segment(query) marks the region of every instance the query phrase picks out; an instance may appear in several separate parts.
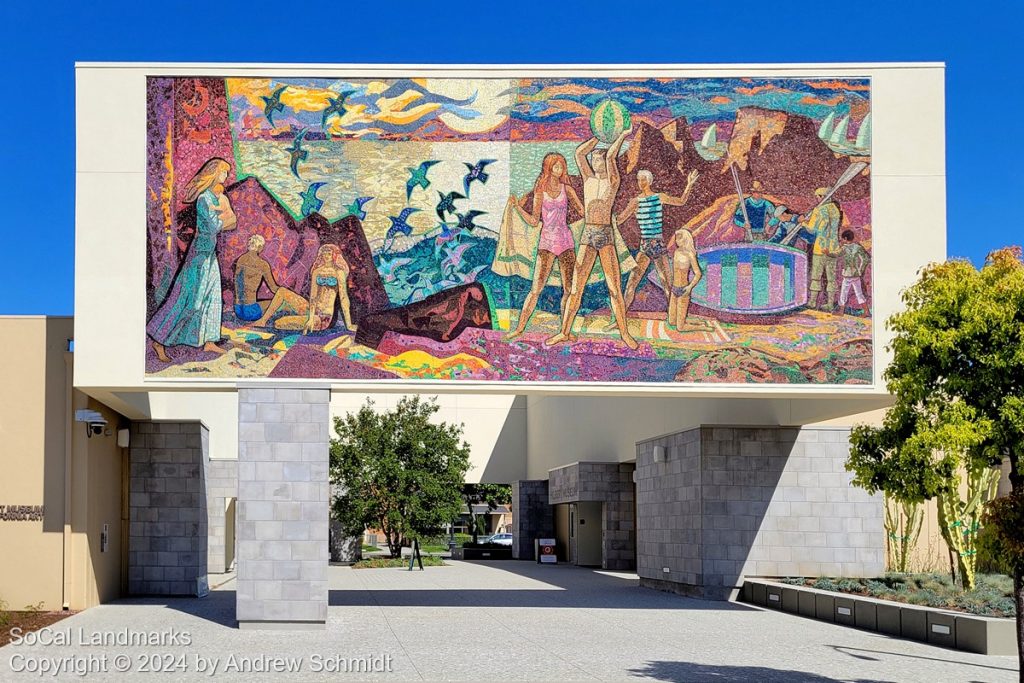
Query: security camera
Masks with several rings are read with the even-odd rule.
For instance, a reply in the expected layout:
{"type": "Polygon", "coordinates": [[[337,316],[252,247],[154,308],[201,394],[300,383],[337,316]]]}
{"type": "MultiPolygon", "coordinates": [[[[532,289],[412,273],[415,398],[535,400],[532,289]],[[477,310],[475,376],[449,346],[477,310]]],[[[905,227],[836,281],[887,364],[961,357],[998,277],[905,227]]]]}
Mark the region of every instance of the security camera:
{"type": "Polygon", "coordinates": [[[87,424],[87,436],[91,438],[94,434],[98,436],[103,434],[108,421],[102,414],[97,411],[91,410],[77,410],[75,414],[76,421],[83,422],[87,424]]]}

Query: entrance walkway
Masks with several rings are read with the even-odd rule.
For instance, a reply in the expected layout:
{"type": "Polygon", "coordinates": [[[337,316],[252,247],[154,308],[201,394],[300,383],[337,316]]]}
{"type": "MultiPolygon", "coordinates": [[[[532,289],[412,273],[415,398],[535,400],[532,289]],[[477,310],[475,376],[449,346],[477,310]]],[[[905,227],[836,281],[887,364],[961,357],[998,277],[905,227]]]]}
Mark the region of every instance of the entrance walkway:
{"type": "MultiPolygon", "coordinates": [[[[489,563],[456,562],[424,571],[331,569],[329,621],[326,630],[294,632],[241,631],[233,627],[234,590],[230,581],[202,600],[128,600],[87,610],[56,625],[88,638],[98,634],[179,632],[189,634],[191,645],[170,644],[148,647],[10,646],[0,649],[0,680],[20,680],[11,674],[12,657],[114,656],[123,652],[136,659],[132,670],[139,679],[137,658],[145,653],[185,656],[186,670],[174,669],[173,680],[201,680],[209,675],[197,672],[196,656],[219,663],[217,680],[254,682],[265,677],[224,669],[234,654],[236,664],[258,662],[263,657],[284,657],[302,668],[298,674],[273,674],[289,680],[333,680],[347,676],[314,670],[325,663],[380,665],[390,655],[390,673],[350,673],[350,680],[504,680],[825,681],[1016,681],[1016,659],[966,654],[736,604],[699,601],[639,588],[634,574],[509,561],[489,563]]],[[[120,680],[113,672],[84,680],[120,680]]],[[[155,680],[170,680],[166,673],[149,675],[155,680]]],[[[57,680],[83,680],[69,674],[57,680]]]]}

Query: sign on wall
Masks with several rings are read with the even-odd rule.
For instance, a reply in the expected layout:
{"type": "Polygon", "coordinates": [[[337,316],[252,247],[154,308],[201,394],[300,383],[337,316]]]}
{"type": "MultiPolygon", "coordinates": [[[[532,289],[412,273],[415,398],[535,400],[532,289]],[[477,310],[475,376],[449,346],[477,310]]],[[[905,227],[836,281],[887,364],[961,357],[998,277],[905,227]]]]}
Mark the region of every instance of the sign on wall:
{"type": "Polygon", "coordinates": [[[147,275],[147,374],[151,377],[453,380],[551,382],[869,384],[872,377],[870,146],[870,87],[867,79],[659,78],[417,78],[373,79],[153,77],[148,80],[147,275]]]}
{"type": "Polygon", "coordinates": [[[42,505],[0,505],[0,521],[43,521],[45,513],[45,507],[42,505]]]}

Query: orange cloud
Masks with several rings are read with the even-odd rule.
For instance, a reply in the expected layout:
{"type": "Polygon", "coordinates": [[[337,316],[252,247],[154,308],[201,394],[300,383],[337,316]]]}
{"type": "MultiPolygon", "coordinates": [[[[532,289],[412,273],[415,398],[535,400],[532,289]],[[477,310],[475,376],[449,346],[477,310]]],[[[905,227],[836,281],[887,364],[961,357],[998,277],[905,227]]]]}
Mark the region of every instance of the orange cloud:
{"type": "Polygon", "coordinates": [[[585,116],[589,116],[591,112],[589,108],[579,103],[572,100],[548,100],[547,105],[551,108],[558,110],[580,114],[585,116]]]}
{"type": "Polygon", "coordinates": [[[748,88],[744,87],[740,87],[736,88],[736,91],[741,94],[750,96],[762,92],[775,90],[779,90],[781,89],[772,84],[766,84],[748,88]]]}
{"type": "Polygon", "coordinates": [[[816,89],[844,90],[855,91],[870,91],[870,85],[866,84],[856,84],[846,81],[838,80],[816,81],[809,80],[804,82],[809,86],[816,89]]]}
{"type": "Polygon", "coordinates": [[[716,104],[728,104],[732,102],[731,98],[725,96],[719,95],[711,98],[709,103],[716,104]]]}
{"type": "Polygon", "coordinates": [[[823,99],[810,95],[805,95],[800,101],[801,104],[816,105],[835,106],[843,101],[844,97],[840,94],[827,99],[823,99]]]}
{"type": "Polygon", "coordinates": [[[549,97],[557,95],[579,95],[598,94],[604,91],[601,90],[577,84],[565,84],[553,85],[545,87],[542,92],[545,97],[549,97]]]}

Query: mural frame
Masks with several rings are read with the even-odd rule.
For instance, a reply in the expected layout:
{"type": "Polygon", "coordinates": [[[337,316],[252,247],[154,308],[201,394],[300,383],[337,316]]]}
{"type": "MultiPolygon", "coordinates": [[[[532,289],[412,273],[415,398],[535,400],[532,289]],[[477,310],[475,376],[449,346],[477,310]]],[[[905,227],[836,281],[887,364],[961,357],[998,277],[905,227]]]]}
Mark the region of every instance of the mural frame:
{"type": "MultiPolygon", "coordinates": [[[[871,368],[869,381],[856,384],[835,383],[765,382],[640,381],[473,379],[393,378],[368,379],[362,378],[254,377],[198,376],[179,377],[159,376],[144,371],[144,385],[231,387],[269,384],[312,387],[328,386],[351,391],[461,393],[618,395],[623,394],[662,395],[758,395],[768,393],[779,397],[825,393],[838,396],[860,396],[878,393],[882,351],[878,344],[879,323],[876,311],[870,319],[871,368]]],[[[427,78],[634,78],[722,79],[739,77],[738,72],[755,79],[784,80],[853,79],[866,81],[870,92],[873,87],[872,76],[845,65],[834,65],[837,76],[824,76],[817,72],[830,70],[833,65],[812,66],[805,71],[800,66],[766,67],[584,66],[548,66],[544,65],[476,67],[460,66],[361,66],[299,67],[281,66],[245,69],[242,76],[232,67],[201,67],[197,65],[196,74],[179,78],[254,78],[258,76],[277,79],[300,78],[367,79],[405,76],[427,78]]],[[[874,218],[874,179],[868,174],[868,208],[874,218]]],[[[864,291],[869,301],[875,302],[876,288],[873,276],[864,291]]],[[[169,78],[164,72],[148,78],[169,78]]],[[[143,335],[147,345],[151,340],[148,335],[143,335]]]]}

